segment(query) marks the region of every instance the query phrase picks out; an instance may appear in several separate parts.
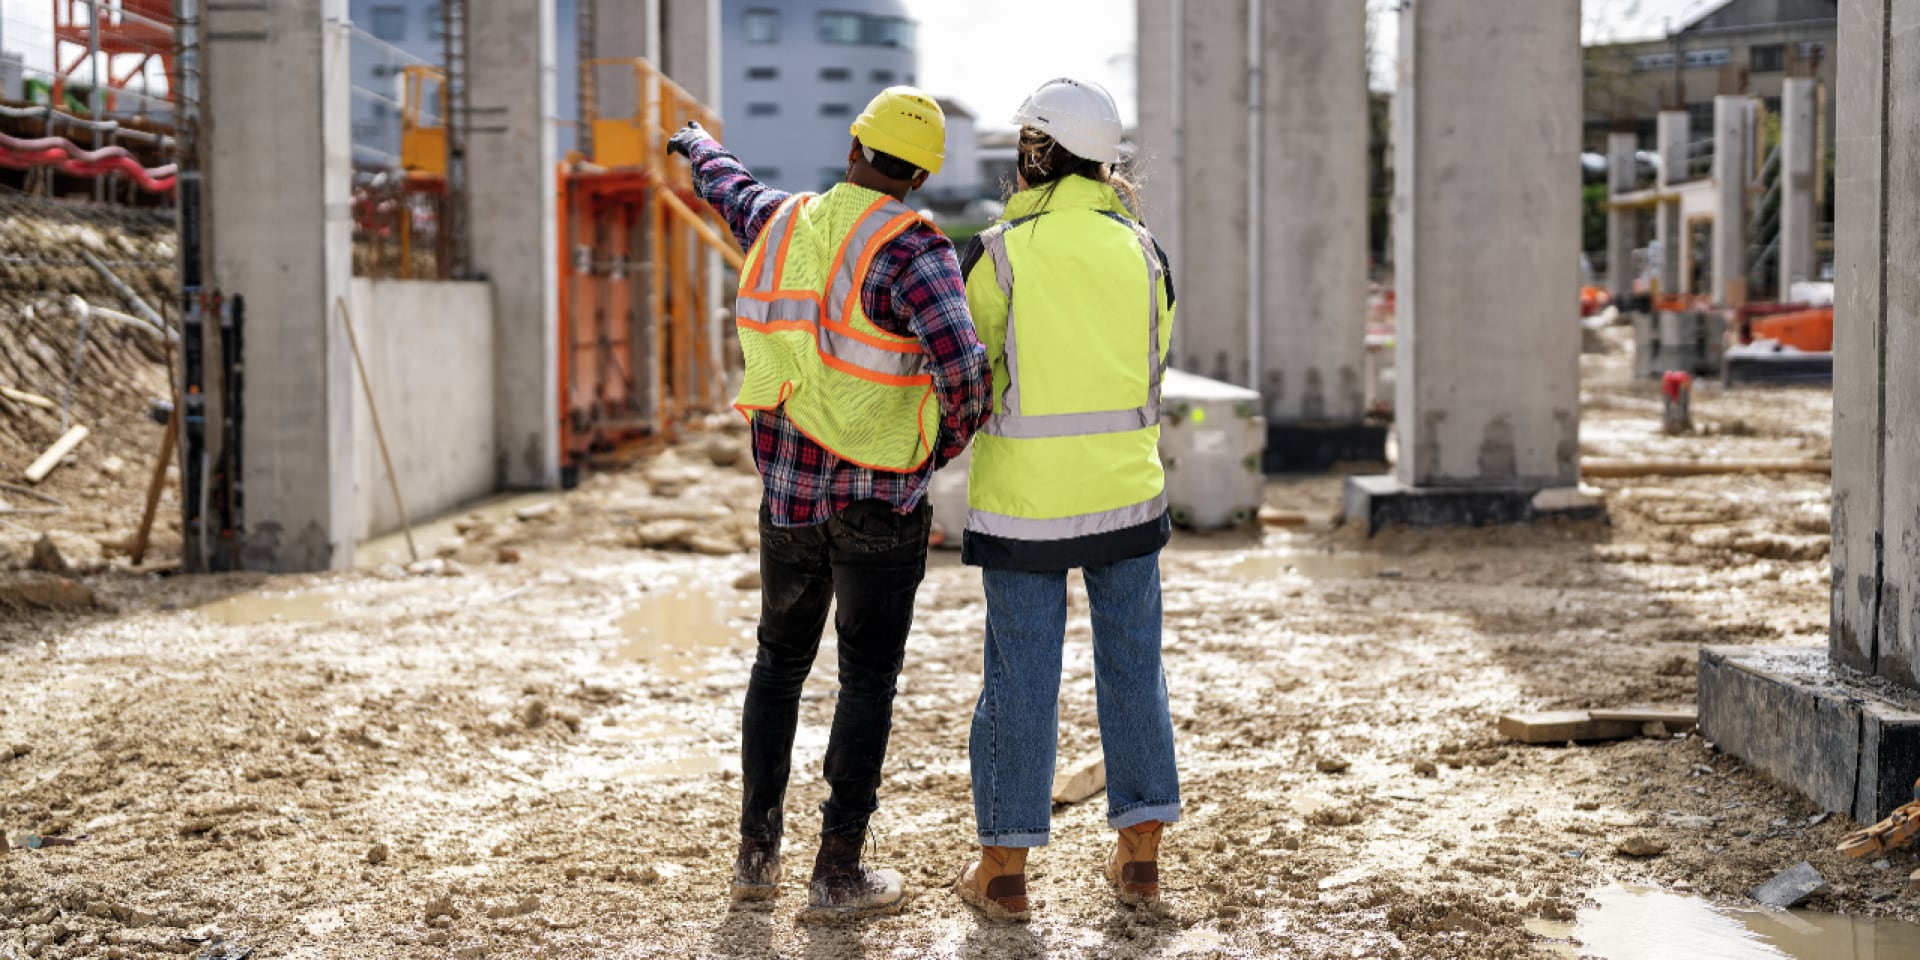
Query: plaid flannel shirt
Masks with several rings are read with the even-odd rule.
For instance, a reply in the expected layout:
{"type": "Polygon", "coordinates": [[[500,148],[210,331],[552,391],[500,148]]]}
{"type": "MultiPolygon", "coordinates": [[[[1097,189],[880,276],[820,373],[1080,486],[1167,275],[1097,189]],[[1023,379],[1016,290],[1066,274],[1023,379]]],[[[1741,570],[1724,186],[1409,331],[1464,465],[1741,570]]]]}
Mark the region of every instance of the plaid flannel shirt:
{"type": "MultiPolygon", "coordinates": [[[[915,224],[885,246],[875,255],[861,291],[862,304],[871,322],[894,335],[918,337],[924,349],[943,423],[933,456],[917,471],[902,474],[873,470],[844,461],[803,434],[780,410],[756,412],[752,425],[753,448],[773,524],[786,528],[822,524],[855,501],[881,499],[901,513],[911,512],[922,499],[933,471],[961,453],[990,413],[991,369],[968,312],[964,282],[951,241],[931,225],[915,224]]],[[[789,193],[761,185],[735,157],[709,138],[693,146],[691,159],[696,190],[724,219],[743,248],[749,248],[789,193]]]]}

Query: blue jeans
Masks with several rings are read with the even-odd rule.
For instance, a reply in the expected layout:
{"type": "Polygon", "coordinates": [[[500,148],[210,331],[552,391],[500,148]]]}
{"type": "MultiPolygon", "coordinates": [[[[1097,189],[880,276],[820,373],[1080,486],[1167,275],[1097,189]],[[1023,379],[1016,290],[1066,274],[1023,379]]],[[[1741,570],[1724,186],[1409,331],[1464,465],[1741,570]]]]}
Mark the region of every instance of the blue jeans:
{"type": "MultiPolygon", "coordinates": [[[[1059,725],[1058,702],[1067,611],[1065,571],[1031,572],[988,568],[983,571],[987,605],[983,686],[971,726],[970,760],[979,842],[987,846],[1030,847],[1047,844],[1059,725]]],[[[1109,824],[1119,829],[1151,820],[1176,821],[1180,808],[1173,736],[1161,658],[1162,601],[1157,553],[1083,570],[1091,608],[1099,728],[1106,765],[1109,824]]]]}

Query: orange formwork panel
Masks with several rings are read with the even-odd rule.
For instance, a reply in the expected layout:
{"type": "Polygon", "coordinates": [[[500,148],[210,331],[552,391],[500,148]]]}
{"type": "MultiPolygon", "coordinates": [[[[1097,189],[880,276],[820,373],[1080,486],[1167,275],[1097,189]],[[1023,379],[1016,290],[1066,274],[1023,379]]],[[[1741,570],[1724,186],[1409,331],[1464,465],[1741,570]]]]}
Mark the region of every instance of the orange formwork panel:
{"type": "Polygon", "coordinates": [[[1770,339],[1802,351],[1820,353],[1832,351],[1833,338],[1833,307],[1827,306],[1800,311],[1759,316],[1751,319],[1751,329],[1754,339],[1770,339]]]}

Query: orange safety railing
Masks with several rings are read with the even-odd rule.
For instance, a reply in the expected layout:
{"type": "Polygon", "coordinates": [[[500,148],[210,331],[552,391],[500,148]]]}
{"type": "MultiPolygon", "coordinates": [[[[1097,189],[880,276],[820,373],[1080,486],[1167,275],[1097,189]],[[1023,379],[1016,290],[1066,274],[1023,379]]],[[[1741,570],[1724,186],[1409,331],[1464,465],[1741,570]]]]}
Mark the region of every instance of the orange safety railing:
{"type": "Polygon", "coordinates": [[[591,142],[591,157],[571,157],[559,176],[560,299],[562,442],[570,466],[638,439],[669,439],[693,416],[726,410],[723,304],[712,292],[710,252],[737,270],[744,258],[717,214],[694,194],[690,165],[665,151],[668,139],[691,119],[719,136],[720,117],[644,59],[593,59],[582,62],[582,132],[591,142]],[[605,103],[631,92],[631,110],[606,108],[605,103]],[[613,78],[603,97],[598,79],[613,78]]]}

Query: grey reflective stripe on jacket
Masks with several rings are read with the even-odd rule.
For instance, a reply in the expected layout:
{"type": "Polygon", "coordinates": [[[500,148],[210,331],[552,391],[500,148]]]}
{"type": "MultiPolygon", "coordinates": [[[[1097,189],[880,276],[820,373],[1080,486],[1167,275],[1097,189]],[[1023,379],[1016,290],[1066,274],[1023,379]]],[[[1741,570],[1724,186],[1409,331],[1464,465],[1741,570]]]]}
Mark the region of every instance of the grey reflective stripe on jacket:
{"type": "Polygon", "coordinates": [[[993,263],[996,281],[1008,304],[1004,352],[1008,374],[1008,386],[1002,398],[1001,410],[995,413],[981,430],[988,435],[1013,439],[1035,439],[1093,435],[1146,429],[1159,423],[1163,361],[1159,348],[1160,314],[1159,293],[1165,275],[1150,235],[1138,223],[1116,214],[1102,214],[1131,229],[1141,247],[1149,275],[1148,399],[1144,406],[1122,410],[1062,414],[1024,415],[1020,408],[1020,383],[1014,303],[1014,277],[1006,245],[1006,231],[1027,219],[1000,224],[979,235],[983,246],[993,263]]]}
{"type": "Polygon", "coordinates": [[[1106,511],[1051,519],[1021,518],[970,508],[966,529],[992,536],[1020,540],[1062,540],[1113,532],[1145,524],[1162,516],[1167,510],[1166,496],[1163,492],[1150,500],[1106,511]]]}

